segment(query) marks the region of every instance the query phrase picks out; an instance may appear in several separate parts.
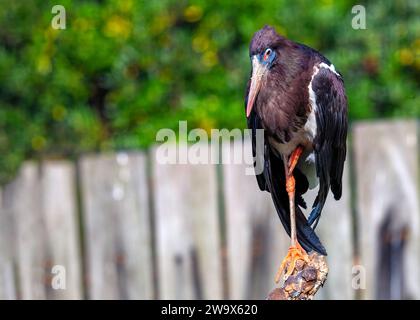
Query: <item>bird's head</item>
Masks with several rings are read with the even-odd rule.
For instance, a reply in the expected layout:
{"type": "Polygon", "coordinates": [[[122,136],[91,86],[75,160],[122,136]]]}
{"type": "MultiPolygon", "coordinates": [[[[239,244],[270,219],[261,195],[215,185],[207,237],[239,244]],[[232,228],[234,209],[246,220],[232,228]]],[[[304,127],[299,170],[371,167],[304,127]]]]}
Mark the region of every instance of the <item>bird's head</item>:
{"type": "Polygon", "coordinates": [[[278,50],[284,38],[277,34],[275,30],[272,27],[266,26],[255,33],[251,41],[249,49],[250,56],[252,67],[251,81],[250,86],[246,111],[247,118],[249,117],[256,98],[261,88],[264,78],[270,71],[274,65],[275,65],[279,55],[278,50]]]}

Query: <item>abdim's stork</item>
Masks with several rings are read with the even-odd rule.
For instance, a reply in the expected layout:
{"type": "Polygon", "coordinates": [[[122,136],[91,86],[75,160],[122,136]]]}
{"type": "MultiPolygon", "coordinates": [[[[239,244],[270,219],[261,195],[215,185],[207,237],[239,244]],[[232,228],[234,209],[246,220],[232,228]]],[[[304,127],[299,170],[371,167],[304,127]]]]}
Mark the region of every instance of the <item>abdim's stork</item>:
{"type": "Polygon", "coordinates": [[[270,192],[277,211],[284,228],[291,237],[291,244],[288,254],[282,263],[276,277],[277,283],[286,266],[285,279],[292,273],[298,258],[308,262],[308,251],[314,250],[325,256],[327,252],[314,231],[319,219],[330,188],[336,200],[340,199],[342,191],[342,179],[343,167],[346,155],[347,115],[347,102],[342,77],[325,57],[315,50],[282,37],[272,27],[266,26],[253,35],[249,50],[252,67],[251,77],[248,83],[245,103],[248,126],[252,131],[253,154],[259,166],[264,168],[262,173],[256,171],[257,181],[260,189],[270,192]],[[301,208],[307,209],[302,195],[309,189],[319,184],[319,191],[308,218],[302,213],[301,208]],[[264,129],[264,147],[262,152],[257,152],[256,129],[264,129]]]}

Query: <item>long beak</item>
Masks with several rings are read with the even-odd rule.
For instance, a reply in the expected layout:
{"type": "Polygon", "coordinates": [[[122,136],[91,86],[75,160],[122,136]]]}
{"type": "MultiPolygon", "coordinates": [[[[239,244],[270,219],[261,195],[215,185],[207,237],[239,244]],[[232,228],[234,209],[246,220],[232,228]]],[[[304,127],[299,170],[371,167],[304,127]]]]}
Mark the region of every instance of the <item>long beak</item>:
{"type": "Polygon", "coordinates": [[[259,91],[261,86],[261,81],[262,77],[267,69],[258,60],[256,56],[253,56],[252,63],[252,73],[250,89],[249,91],[246,111],[246,115],[248,118],[250,114],[259,91]]]}

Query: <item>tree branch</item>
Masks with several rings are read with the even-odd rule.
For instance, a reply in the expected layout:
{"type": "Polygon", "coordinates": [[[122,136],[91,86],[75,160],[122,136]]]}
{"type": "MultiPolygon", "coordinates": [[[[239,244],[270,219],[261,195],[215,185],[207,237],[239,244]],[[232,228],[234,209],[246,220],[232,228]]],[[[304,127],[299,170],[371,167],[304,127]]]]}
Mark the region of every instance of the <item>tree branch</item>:
{"type": "Polygon", "coordinates": [[[328,272],[328,268],[325,257],[313,251],[309,256],[309,263],[305,263],[302,259],[296,262],[296,266],[292,274],[288,279],[284,281],[280,288],[276,288],[268,294],[267,300],[312,300],[317,291],[322,287],[326,280],[328,272]]]}

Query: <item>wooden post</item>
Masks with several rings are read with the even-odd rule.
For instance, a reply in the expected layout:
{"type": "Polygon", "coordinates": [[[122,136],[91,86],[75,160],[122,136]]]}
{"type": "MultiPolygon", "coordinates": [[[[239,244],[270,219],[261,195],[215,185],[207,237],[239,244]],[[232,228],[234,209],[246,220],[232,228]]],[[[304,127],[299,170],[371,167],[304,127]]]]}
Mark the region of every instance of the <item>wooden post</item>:
{"type": "Polygon", "coordinates": [[[17,298],[15,279],[16,278],[14,266],[15,262],[13,242],[14,243],[13,236],[14,228],[12,212],[4,207],[3,202],[3,192],[0,187],[0,300],[11,300],[17,298]]]}
{"type": "Polygon", "coordinates": [[[292,273],[281,285],[280,287],[271,291],[266,300],[313,300],[315,295],[325,282],[328,274],[328,267],[326,263],[326,256],[321,255],[316,252],[309,253],[308,262],[302,260],[298,260],[292,273]]]}
{"type": "MultiPolygon", "coordinates": [[[[216,169],[214,165],[208,164],[187,165],[179,164],[161,164],[156,157],[158,148],[152,149],[154,199],[156,234],[159,290],[161,299],[222,299],[222,284],[219,223],[217,201],[216,169]]],[[[173,152],[177,147],[173,145],[173,152]]]]}
{"type": "Polygon", "coordinates": [[[255,176],[246,174],[246,168],[250,168],[249,173],[253,172],[251,160],[252,153],[250,141],[246,140],[244,145],[240,142],[223,145],[222,151],[225,201],[226,226],[228,253],[228,271],[230,295],[231,299],[264,299],[270,290],[275,287],[274,279],[278,268],[287,251],[290,241],[280,222],[269,193],[260,191],[255,176]],[[248,166],[242,161],[241,165],[234,163],[235,159],[247,159],[248,166]]]}
{"type": "Polygon", "coordinates": [[[48,285],[48,268],[46,258],[46,237],[45,227],[42,214],[41,201],[42,189],[39,184],[40,179],[38,165],[33,162],[26,162],[22,166],[16,179],[5,187],[4,192],[4,208],[11,213],[13,217],[14,235],[14,241],[8,244],[16,251],[16,258],[18,274],[18,279],[20,286],[18,297],[24,299],[46,299],[46,289],[48,285]]]}
{"type": "Polygon", "coordinates": [[[42,197],[41,196],[43,217],[45,224],[47,250],[47,273],[49,273],[49,283],[47,286],[47,299],[82,299],[82,287],[80,245],[79,241],[77,211],[76,206],[75,171],[74,164],[68,161],[48,161],[42,164],[42,175],[41,179],[42,197]]]}
{"type": "Polygon", "coordinates": [[[87,277],[88,293],[90,299],[151,299],[153,295],[152,272],[151,243],[147,182],[146,175],[146,156],[141,153],[121,153],[116,154],[84,156],[81,160],[82,197],[84,216],[86,254],[88,273],[87,277]]]}
{"type": "MultiPolygon", "coordinates": [[[[40,167],[35,162],[25,162],[22,167],[18,176],[14,181],[5,187],[3,196],[2,223],[4,242],[6,256],[2,255],[1,259],[14,257],[15,261],[9,260],[7,264],[5,280],[11,285],[16,277],[19,284],[18,297],[24,299],[78,299],[82,298],[81,288],[80,261],[76,216],[76,204],[74,180],[74,166],[68,161],[48,161],[40,167]],[[14,275],[13,268],[14,262],[17,266],[18,276],[14,275]]],[[[9,288],[8,296],[15,297],[14,289],[9,288]]]]}
{"type": "Polygon", "coordinates": [[[354,139],[356,166],[357,190],[358,232],[360,239],[362,281],[361,281],[363,297],[369,299],[381,298],[385,299],[420,298],[420,228],[419,205],[419,163],[418,154],[419,146],[416,121],[399,121],[364,122],[354,125],[354,139]]]}
{"type": "MultiPolygon", "coordinates": [[[[342,198],[337,202],[330,191],[322,213],[320,221],[317,227],[316,232],[320,238],[326,249],[328,254],[326,261],[329,266],[328,278],[324,286],[314,298],[318,300],[327,299],[336,299],[345,300],[354,299],[355,293],[352,287],[353,248],[352,223],[350,196],[349,167],[350,156],[348,156],[345,163],[342,183],[343,187],[342,198]]],[[[318,187],[307,192],[304,197],[308,207],[308,213],[312,205],[318,192],[318,187]]]]}

